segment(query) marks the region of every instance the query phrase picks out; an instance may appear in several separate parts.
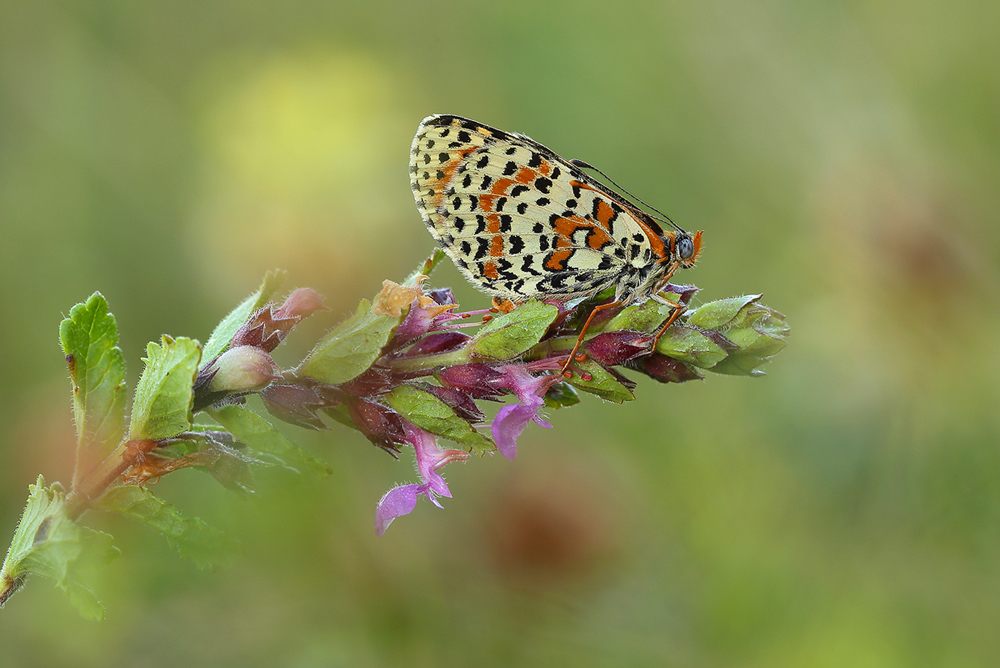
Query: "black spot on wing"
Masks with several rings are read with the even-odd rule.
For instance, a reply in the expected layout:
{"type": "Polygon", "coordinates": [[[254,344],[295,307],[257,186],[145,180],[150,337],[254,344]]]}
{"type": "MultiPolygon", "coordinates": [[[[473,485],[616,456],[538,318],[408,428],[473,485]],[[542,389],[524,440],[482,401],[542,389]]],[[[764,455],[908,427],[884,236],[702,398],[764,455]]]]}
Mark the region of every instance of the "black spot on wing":
{"type": "Polygon", "coordinates": [[[526,255],[523,260],[520,269],[523,273],[528,273],[535,276],[539,276],[543,274],[542,273],[533,268],[534,255],[526,255]]]}
{"type": "Polygon", "coordinates": [[[478,260],[481,259],[487,255],[490,243],[489,239],[484,237],[480,237],[476,239],[478,246],[477,247],[474,259],[478,260]]]}

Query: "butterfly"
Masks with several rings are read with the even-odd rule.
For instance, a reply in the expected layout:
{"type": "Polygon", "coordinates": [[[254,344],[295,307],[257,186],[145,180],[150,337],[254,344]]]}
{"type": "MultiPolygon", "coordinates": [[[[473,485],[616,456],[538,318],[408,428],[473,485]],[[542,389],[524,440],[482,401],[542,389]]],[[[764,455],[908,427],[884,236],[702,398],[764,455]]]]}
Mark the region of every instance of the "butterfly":
{"type": "Polygon", "coordinates": [[[701,251],[701,231],[689,234],[663,214],[655,218],[626,197],[590,176],[585,170],[601,171],[580,160],[567,160],[523,134],[507,132],[455,115],[430,115],[420,123],[411,147],[410,162],[411,187],[418,209],[430,233],[467,279],[496,300],[520,303],[532,298],[574,304],[614,286],[614,300],[593,309],[566,364],[573,360],[594,315],[604,309],[652,300],[675,307],[669,319],[657,335],[657,340],[684,308],[658,294],[678,268],[692,268],[701,251]]]}

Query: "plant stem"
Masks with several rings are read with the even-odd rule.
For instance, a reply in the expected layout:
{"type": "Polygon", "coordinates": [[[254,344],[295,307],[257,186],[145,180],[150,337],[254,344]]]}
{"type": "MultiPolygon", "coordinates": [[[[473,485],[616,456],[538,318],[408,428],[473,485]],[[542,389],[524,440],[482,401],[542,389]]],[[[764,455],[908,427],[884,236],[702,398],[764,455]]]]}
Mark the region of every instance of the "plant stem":
{"type": "Polygon", "coordinates": [[[456,350],[442,353],[400,358],[389,363],[394,372],[409,373],[421,371],[429,371],[440,368],[467,363],[471,361],[472,346],[467,345],[456,350]]]}
{"type": "Polygon", "coordinates": [[[89,508],[90,502],[100,497],[126,471],[147,453],[154,449],[159,445],[157,441],[151,440],[125,440],[87,476],[81,481],[79,486],[67,496],[67,508],[70,518],[74,520],[89,508]]]}

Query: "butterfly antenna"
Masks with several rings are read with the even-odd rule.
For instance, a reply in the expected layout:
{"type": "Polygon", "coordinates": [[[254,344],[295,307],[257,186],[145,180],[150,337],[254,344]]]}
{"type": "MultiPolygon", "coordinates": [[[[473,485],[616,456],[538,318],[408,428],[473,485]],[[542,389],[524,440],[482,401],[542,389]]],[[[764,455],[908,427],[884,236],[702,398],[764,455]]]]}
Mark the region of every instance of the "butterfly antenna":
{"type": "Polygon", "coordinates": [[[568,161],[579,168],[592,170],[598,173],[623,193],[644,205],[661,216],[663,220],[671,225],[679,231],[686,232],[684,230],[665,214],[635,195],[634,195],[618,184],[600,169],[584,161],[576,159],[572,159],[568,161]]]}

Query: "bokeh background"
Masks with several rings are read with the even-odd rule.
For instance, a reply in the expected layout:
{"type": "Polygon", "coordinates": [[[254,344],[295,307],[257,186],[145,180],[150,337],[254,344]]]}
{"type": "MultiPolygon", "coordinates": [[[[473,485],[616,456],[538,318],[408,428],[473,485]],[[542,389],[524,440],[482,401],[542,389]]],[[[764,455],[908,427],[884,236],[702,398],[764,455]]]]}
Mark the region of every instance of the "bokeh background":
{"type": "MultiPolygon", "coordinates": [[[[701,287],[701,301],[759,291],[794,327],[789,345],[758,379],[711,376],[702,382],[667,387],[640,380],[637,401],[620,407],[596,400],[550,414],[554,430],[528,429],[514,464],[496,457],[448,467],[453,498],[442,512],[425,503],[378,539],[372,529],[374,505],[385,490],[414,476],[408,456],[396,463],[348,429],[295,436],[335,468],[326,482],[265,475],[256,498],[238,499],[195,470],[169,476],[155,491],[241,540],[244,554],[231,570],[204,573],[176,557],[159,536],[119,518],[90,516],[89,523],[114,534],[124,555],[90,580],[109,610],[104,623],[84,622],[48,580],[35,579],[0,612],[0,662],[5,666],[728,666],[1000,666],[1000,280],[1000,4],[987,0],[870,0],[862,2],[401,2],[74,2],[1,0],[0,9],[0,527],[6,545],[34,477],[69,480],[73,445],[69,390],[56,328],[71,306],[100,289],[117,315],[131,385],[146,343],[165,333],[201,338],[275,266],[290,270],[290,284],[316,287],[334,310],[292,336],[277,356],[287,366],[386,278],[400,278],[432,249],[408,189],[407,152],[418,121],[430,113],[455,113],[532,136],[566,156],[588,160],[689,229],[705,229],[703,260],[682,278],[701,287]]],[[[462,285],[462,305],[482,308],[487,298],[462,285]]],[[[462,283],[450,265],[433,276],[436,286],[462,283]]]]}

